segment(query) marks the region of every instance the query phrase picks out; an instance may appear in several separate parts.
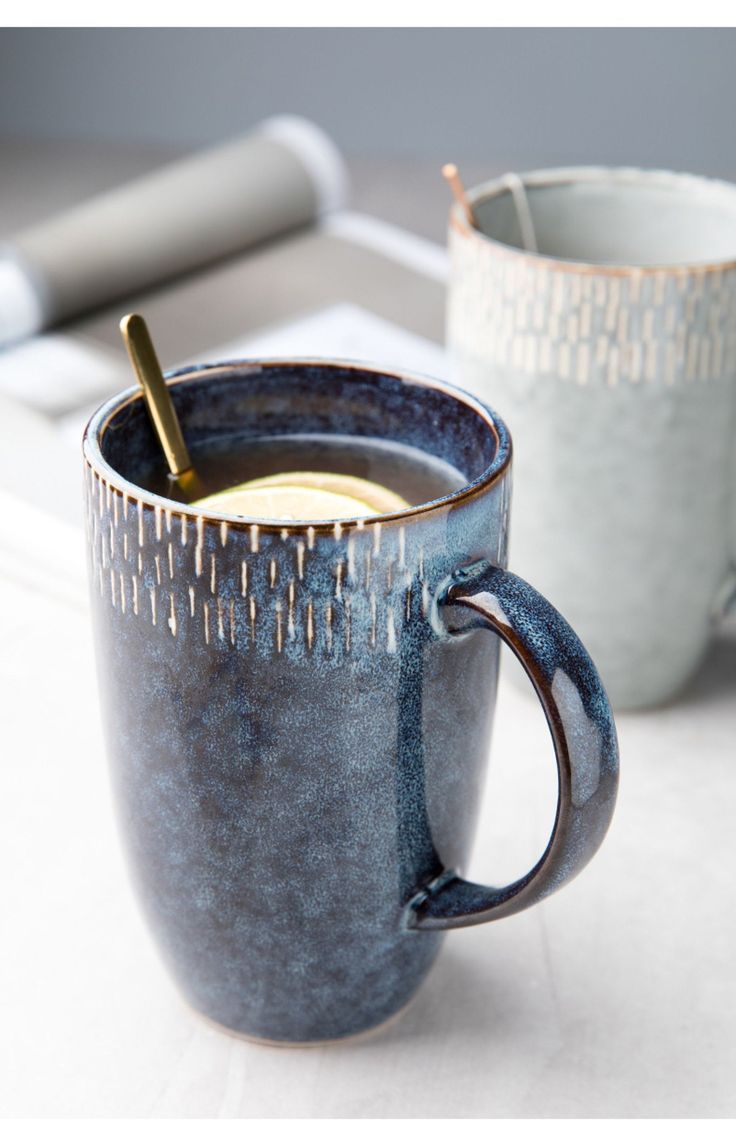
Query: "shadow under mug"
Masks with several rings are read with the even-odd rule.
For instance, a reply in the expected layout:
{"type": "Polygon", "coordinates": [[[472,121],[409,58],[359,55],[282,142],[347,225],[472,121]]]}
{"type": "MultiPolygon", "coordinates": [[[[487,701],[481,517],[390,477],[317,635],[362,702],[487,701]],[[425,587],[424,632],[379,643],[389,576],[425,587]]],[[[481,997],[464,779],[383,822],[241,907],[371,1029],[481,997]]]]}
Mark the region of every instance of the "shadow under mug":
{"type": "Polygon", "coordinates": [[[468,192],[477,226],[470,226],[458,207],[450,213],[451,284],[448,305],[448,341],[458,383],[503,412],[515,440],[513,568],[532,579],[575,626],[595,659],[615,708],[645,707],[675,696],[696,670],[736,580],[736,185],[689,175],[625,169],[575,168],[535,172],[493,180],[468,192]]]}
{"type": "Polygon", "coordinates": [[[138,389],[115,397],[92,418],[84,442],[92,597],[101,693],[117,808],[135,885],[151,928],[182,993],[197,1010],[233,1031],[260,1039],[294,1043],[344,1038],[383,1023],[408,1003],[437,954],[444,929],[505,917],[542,899],[581,870],[601,843],[613,811],[617,782],[617,742],[611,712],[595,668],[573,631],[539,594],[505,569],[512,450],[504,424],[476,399],[442,384],[341,362],[263,361],[196,367],[173,375],[169,386],[193,456],[254,437],[325,433],[388,442],[442,458],[462,472],[468,483],[455,494],[390,515],[330,522],[254,521],[176,503],[145,490],[159,451],[138,389]],[[529,874],[504,888],[483,887],[460,878],[469,855],[487,756],[497,680],[499,637],[509,644],[529,673],[550,725],[559,776],[559,805],[549,845],[529,874]]]}

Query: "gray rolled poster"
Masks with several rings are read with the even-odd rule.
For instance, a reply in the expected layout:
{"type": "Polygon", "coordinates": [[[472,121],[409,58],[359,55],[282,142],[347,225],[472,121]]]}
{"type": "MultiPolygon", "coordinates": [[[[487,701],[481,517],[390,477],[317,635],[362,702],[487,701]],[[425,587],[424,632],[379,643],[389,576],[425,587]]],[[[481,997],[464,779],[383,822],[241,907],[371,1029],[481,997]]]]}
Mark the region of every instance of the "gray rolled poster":
{"type": "Polygon", "coordinates": [[[177,161],[13,235],[0,249],[0,346],[29,337],[45,328],[240,251],[310,222],[343,204],[347,179],[341,156],[328,136],[317,125],[293,115],[269,118],[244,137],[177,161]]]}

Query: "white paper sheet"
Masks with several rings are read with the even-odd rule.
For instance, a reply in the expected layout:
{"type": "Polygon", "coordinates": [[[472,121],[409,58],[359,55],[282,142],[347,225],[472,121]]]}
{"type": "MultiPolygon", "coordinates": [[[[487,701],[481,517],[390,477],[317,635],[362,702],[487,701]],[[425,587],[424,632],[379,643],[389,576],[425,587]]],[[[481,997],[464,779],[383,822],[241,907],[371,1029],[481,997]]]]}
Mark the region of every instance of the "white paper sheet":
{"type": "Polygon", "coordinates": [[[95,401],[99,403],[108,395],[131,382],[124,358],[98,344],[87,341],[77,335],[54,333],[39,336],[11,348],[0,350],[0,392],[51,417],[56,417],[95,401]]]}
{"type": "MultiPolygon", "coordinates": [[[[440,378],[446,377],[448,369],[445,350],[440,346],[358,306],[350,304],[340,304],[321,309],[298,320],[273,326],[256,334],[215,346],[199,355],[201,360],[211,362],[273,356],[299,356],[332,357],[363,361],[440,378]]],[[[57,420],[62,436],[76,449],[84,426],[101,400],[97,398],[93,403],[86,400],[57,420]]],[[[130,382],[129,376],[124,376],[121,384],[118,380],[105,395],[110,395],[130,382]]],[[[66,360],[71,364],[72,356],[67,351],[66,360]]],[[[179,367],[191,362],[179,361],[179,367]]]]}
{"type": "Polygon", "coordinates": [[[378,364],[390,368],[416,372],[440,378],[447,375],[447,355],[442,347],[356,305],[345,303],[324,308],[298,320],[266,329],[256,335],[238,339],[213,348],[208,355],[211,360],[231,360],[243,357],[266,357],[272,355],[333,357],[378,364]]]}

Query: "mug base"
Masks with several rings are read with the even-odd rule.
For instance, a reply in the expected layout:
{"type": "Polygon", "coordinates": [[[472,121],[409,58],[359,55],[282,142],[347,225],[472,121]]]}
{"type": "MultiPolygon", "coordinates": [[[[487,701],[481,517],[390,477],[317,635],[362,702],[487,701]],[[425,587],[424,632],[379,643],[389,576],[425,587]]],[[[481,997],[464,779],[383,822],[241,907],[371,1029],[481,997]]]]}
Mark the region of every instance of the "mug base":
{"type": "Polygon", "coordinates": [[[303,1040],[286,1040],[274,1039],[252,1035],[234,1029],[209,1017],[190,1004],[186,1003],[189,1010],[210,1027],[233,1038],[261,1046],[281,1048],[303,1048],[307,1049],[357,1043],[373,1037],[389,1029],[399,1021],[414,1003],[418,996],[416,992],[406,1003],[385,1020],[361,1031],[334,1038],[303,1040]]]}

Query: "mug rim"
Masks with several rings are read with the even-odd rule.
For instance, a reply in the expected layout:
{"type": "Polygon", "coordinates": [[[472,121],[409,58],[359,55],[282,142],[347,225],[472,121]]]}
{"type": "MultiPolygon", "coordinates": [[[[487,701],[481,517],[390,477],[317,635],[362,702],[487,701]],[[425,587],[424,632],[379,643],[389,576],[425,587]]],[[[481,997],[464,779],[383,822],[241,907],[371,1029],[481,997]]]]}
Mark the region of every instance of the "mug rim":
{"type": "MultiPolygon", "coordinates": [[[[736,268],[736,255],[720,261],[693,261],[665,264],[635,265],[623,262],[614,264],[589,262],[526,250],[509,244],[487,234],[470,224],[458,203],[452,203],[449,214],[449,225],[462,237],[492,248],[500,256],[520,259],[537,267],[579,274],[628,277],[662,274],[682,275],[716,273],[736,268]]],[[[540,188],[568,183],[594,182],[605,179],[615,182],[684,187],[696,186],[700,192],[707,191],[716,196],[732,196],[736,207],[736,183],[703,175],[660,169],[633,167],[611,167],[595,165],[537,169],[513,175],[527,188],[540,188]]],[[[512,193],[508,172],[468,189],[466,193],[471,206],[504,193],[512,193]]]]}
{"type": "Polygon", "coordinates": [[[168,498],[143,488],[124,477],[104,457],[101,446],[105,433],[113,417],[135,402],[144,398],[141,386],[133,385],[109,398],[90,417],[82,436],[82,450],[85,461],[102,480],[131,500],[189,517],[247,530],[255,525],[264,532],[301,532],[310,529],[317,533],[334,531],[337,524],[342,529],[358,526],[363,527],[395,521],[409,521],[412,517],[445,510],[485,492],[508,473],[512,458],[512,441],[505,423],[487,404],[455,385],[409,370],[398,370],[372,363],[340,358],[305,357],[254,358],[189,365],[166,371],[163,376],[171,386],[203,379],[209,374],[235,370],[243,375],[268,369],[317,366],[332,369],[345,369],[397,379],[400,383],[441,392],[473,411],[486,425],[495,439],[496,448],[493,460],[477,477],[456,491],[427,502],[411,506],[401,511],[373,515],[324,520],[282,520],[240,515],[207,509],[168,498]]]}

